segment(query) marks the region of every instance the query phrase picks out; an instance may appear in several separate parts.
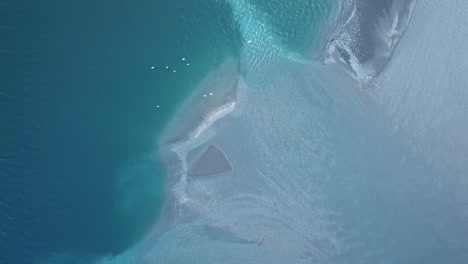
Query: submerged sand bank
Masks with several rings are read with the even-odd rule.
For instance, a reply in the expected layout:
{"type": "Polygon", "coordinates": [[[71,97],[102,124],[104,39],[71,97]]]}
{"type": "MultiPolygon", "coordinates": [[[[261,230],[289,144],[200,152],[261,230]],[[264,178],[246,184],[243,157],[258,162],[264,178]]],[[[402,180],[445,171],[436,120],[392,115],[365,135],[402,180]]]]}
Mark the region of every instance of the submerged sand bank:
{"type": "Polygon", "coordinates": [[[237,94],[237,87],[239,79],[239,61],[233,58],[230,58],[225,61],[216,69],[209,73],[193,91],[190,96],[186,99],[170,122],[160,138],[159,143],[162,147],[181,141],[187,140],[190,138],[197,138],[210,126],[227,114],[233,111],[235,107],[237,94]]]}

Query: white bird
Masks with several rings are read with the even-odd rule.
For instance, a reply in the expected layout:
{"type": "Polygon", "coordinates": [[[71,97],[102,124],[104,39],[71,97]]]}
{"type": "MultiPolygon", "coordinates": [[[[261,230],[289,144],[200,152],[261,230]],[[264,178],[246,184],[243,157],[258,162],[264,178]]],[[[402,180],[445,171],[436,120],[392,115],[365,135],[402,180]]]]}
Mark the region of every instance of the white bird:
{"type": "Polygon", "coordinates": [[[151,66],[151,70],[154,70],[155,68],[155,66],[151,66]]]}

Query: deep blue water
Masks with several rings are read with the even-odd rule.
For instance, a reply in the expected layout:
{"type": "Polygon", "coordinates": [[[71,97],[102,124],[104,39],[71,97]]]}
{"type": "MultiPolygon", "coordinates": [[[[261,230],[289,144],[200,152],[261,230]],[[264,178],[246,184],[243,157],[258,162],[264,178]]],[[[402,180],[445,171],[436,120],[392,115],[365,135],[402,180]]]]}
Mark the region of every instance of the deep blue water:
{"type": "Polygon", "coordinates": [[[156,219],[164,200],[164,170],[158,162],[157,137],[180,103],[205,73],[225,56],[235,52],[238,36],[227,5],[208,1],[180,1],[158,0],[133,2],[121,0],[113,1],[36,1],[14,0],[0,3],[0,241],[0,263],[27,263],[44,258],[53,252],[72,252],[79,255],[96,255],[121,252],[139,239],[156,219]],[[217,8],[217,12],[208,12],[209,8],[217,8]]]}

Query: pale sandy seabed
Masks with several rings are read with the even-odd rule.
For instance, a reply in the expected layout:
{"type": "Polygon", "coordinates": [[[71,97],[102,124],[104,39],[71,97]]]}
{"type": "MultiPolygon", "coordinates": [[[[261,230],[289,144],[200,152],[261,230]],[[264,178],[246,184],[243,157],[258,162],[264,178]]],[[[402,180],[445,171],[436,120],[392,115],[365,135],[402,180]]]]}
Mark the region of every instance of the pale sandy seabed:
{"type": "Polygon", "coordinates": [[[320,57],[315,59],[287,55],[273,40],[263,41],[268,29],[249,14],[244,2],[231,1],[246,42],[239,58],[230,58],[205,78],[176,115],[159,143],[168,172],[166,205],[163,213],[150,234],[133,248],[120,255],[102,259],[101,263],[468,263],[468,53],[465,48],[468,37],[468,2],[463,0],[445,1],[428,0],[360,1],[342,1],[331,18],[335,28],[324,30],[320,57]],[[226,162],[222,156],[226,156],[231,168],[210,173],[209,159],[202,162],[207,169],[191,177],[190,168],[211,144],[222,150],[214,152],[214,160],[226,162]]]}

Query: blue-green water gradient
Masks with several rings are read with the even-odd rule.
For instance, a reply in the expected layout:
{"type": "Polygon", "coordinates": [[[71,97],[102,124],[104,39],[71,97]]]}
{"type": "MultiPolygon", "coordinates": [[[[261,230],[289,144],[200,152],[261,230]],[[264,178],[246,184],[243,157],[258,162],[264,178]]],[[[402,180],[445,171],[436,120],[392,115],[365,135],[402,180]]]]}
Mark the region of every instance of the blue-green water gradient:
{"type": "Polygon", "coordinates": [[[45,258],[52,252],[72,252],[79,255],[97,255],[120,252],[142,237],[156,220],[164,199],[164,170],[158,162],[157,138],[160,133],[184,98],[209,69],[234,52],[239,38],[227,4],[214,1],[173,1],[165,0],[123,1],[30,1],[20,0],[0,3],[0,82],[0,117],[2,124],[0,139],[0,197],[1,263],[30,263],[34,260],[45,258]]]}

